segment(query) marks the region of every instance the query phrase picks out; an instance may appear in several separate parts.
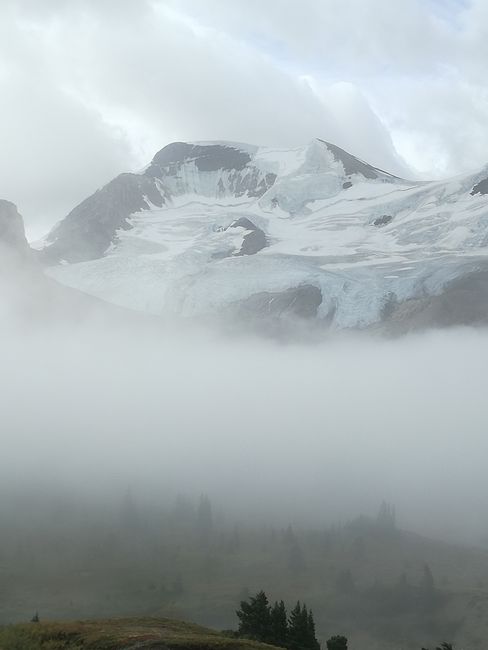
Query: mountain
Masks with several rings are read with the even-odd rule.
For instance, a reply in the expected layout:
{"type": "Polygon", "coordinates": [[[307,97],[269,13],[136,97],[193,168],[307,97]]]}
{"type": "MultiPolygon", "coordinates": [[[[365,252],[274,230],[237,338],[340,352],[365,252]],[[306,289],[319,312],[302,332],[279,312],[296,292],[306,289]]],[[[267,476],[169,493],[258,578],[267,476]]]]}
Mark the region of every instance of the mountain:
{"type": "Polygon", "coordinates": [[[395,331],[420,326],[486,322],[488,318],[488,267],[486,263],[488,233],[488,166],[478,172],[446,181],[420,182],[398,178],[361,160],[330,143],[318,139],[296,149],[273,149],[229,142],[173,143],[163,148],[140,174],[121,174],[76,207],[49,233],[39,254],[48,266],[47,273],[62,283],[121,306],[153,314],[177,314],[185,316],[231,314],[244,321],[295,318],[335,328],[361,328],[385,326],[395,331]]]}

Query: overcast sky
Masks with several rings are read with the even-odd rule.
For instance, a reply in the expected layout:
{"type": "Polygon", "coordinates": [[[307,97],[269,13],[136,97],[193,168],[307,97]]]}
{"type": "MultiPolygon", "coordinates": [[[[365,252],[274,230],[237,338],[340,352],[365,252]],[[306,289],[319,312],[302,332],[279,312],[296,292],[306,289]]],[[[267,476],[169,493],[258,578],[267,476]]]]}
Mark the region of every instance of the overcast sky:
{"type": "Polygon", "coordinates": [[[488,1],[480,0],[183,0],[0,0],[0,196],[18,203],[32,239],[39,236],[85,197],[121,171],[140,169],[162,146],[173,140],[226,139],[271,145],[298,145],[320,136],[373,163],[398,174],[425,177],[445,177],[478,168],[488,162],[488,87],[485,80],[488,57],[488,1]]]}

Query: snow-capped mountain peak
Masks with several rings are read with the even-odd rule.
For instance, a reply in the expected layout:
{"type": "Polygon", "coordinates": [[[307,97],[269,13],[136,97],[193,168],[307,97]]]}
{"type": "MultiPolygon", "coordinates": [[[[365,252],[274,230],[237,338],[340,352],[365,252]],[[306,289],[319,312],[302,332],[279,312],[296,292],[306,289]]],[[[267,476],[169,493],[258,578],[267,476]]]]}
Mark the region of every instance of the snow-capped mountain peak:
{"type": "Polygon", "coordinates": [[[162,148],[141,174],[121,174],[74,209],[49,235],[42,255],[52,264],[49,273],[60,281],[117,304],[153,313],[172,312],[187,315],[235,310],[245,313],[312,315],[337,327],[363,327],[399,313],[401,308],[419,309],[419,300],[445,294],[456,281],[483,268],[488,240],[488,170],[447,181],[426,183],[400,179],[361,160],[330,143],[317,139],[300,148],[280,149],[227,142],[176,142],[162,148]]]}

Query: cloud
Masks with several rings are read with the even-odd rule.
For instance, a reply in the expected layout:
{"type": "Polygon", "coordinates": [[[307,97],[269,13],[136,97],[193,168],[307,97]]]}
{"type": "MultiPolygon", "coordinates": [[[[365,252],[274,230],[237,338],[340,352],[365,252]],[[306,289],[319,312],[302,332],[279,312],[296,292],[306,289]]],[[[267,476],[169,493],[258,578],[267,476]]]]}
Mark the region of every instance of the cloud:
{"type": "Polygon", "coordinates": [[[265,515],[282,524],[292,520],[331,522],[361,514],[374,514],[383,498],[396,504],[402,526],[472,541],[485,532],[487,439],[484,424],[486,331],[465,330],[426,334],[389,342],[356,336],[331,337],[320,345],[282,344],[245,337],[229,339],[201,330],[120,317],[96,313],[81,324],[59,320],[41,324],[30,317],[27,323],[0,319],[2,422],[2,454],[0,458],[0,487],[15,485],[20,477],[25,490],[37,490],[46,482],[56,489],[103,498],[112,492],[121,493],[129,483],[142,494],[153,489],[162,494],[208,492],[216,504],[231,511],[265,515]]]}
{"type": "MultiPolygon", "coordinates": [[[[445,177],[476,169],[487,163],[488,133],[485,127],[488,108],[484,64],[486,60],[486,4],[482,0],[460,1],[380,0],[317,1],[309,0],[299,4],[270,1],[264,6],[256,1],[228,3],[224,6],[216,0],[209,0],[205,3],[184,0],[174,4],[203,23],[242,39],[313,79],[320,93],[327,94],[334,83],[350,83],[367,102],[367,108],[390,134],[396,150],[408,164],[425,177],[445,177]]],[[[356,129],[349,130],[359,141],[355,151],[362,148],[363,113],[356,129]]],[[[373,153],[385,146],[385,139],[380,138],[377,147],[368,147],[373,153]]]]}
{"type": "Polygon", "coordinates": [[[67,68],[60,71],[55,60],[64,54],[59,51],[56,39],[61,27],[43,19],[40,23],[24,17],[21,22],[10,12],[8,4],[0,9],[5,20],[0,20],[0,51],[3,55],[0,67],[0,85],[3,101],[0,110],[0,137],[2,144],[0,159],[0,194],[17,203],[27,222],[38,235],[79,201],[128,165],[131,159],[130,145],[123,132],[106,123],[99,111],[85,106],[69,93],[66,83],[67,68]]]}
{"type": "Polygon", "coordinates": [[[42,4],[27,2],[2,4],[1,49],[8,64],[0,68],[0,89],[11,100],[0,107],[0,126],[3,144],[0,160],[0,192],[20,205],[30,231],[63,216],[73,205],[119,172],[140,167],[160,148],[172,140],[226,139],[284,146],[299,145],[317,136],[351,146],[363,156],[394,171],[405,170],[392,147],[388,133],[374,115],[364,96],[357,93],[348,112],[339,110],[344,101],[334,90],[318,89],[265,52],[236,35],[208,27],[192,17],[159,4],[125,2],[115,3],[61,3],[54,0],[42,4]],[[375,139],[382,146],[372,149],[370,130],[356,130],[358,116],[362,123],[374,123],[375,139]]]}
{"type": "Polygon", "coordinates": [[[486,162],[488,101],[484,77],[486,6],[481,0],[469,3],[372,0],[305,0],[301,3],[251,0],[225,3],[215,0],[80,2],[6,0],[0,7],[0,92],[10,100],[0,105],[0,194],[18,203],[32,235],[62,216],[85,196],[120,172],[142,167],[161,146],[175,140],[225,139],[291,147],[319,136],[333,142],[398,175],[448,176],[480,167],[486,162]]]}

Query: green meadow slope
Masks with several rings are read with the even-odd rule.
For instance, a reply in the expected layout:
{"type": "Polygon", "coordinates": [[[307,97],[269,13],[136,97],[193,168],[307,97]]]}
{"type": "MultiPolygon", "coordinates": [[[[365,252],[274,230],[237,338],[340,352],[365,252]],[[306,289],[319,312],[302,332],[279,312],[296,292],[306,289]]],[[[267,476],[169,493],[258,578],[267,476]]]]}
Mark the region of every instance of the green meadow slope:
{"type": "Polygon", "coordinates": [[[193,624],[164,618],[137,617],[133,618],[61,622],[45,622],[13,625],[0,627],[0,650],[134,650],[138,649],[191,650],[269,650],[271,646],[248,640],[230,638],[216,631],[193,624]]]}

